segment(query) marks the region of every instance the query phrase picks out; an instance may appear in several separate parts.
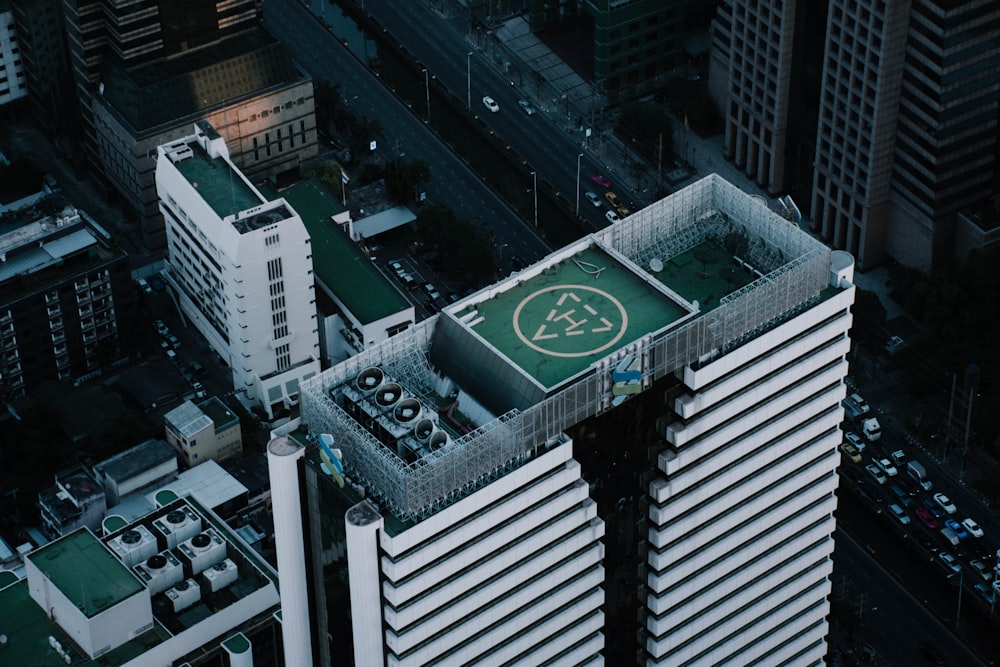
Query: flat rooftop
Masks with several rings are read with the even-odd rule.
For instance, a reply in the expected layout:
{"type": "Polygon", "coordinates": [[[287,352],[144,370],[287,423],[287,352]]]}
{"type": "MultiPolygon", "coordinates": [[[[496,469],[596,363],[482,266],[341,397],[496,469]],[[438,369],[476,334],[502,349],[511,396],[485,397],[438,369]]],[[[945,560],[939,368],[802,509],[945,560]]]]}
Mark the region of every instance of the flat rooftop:
{"type": "Polygon", "coordinates": [[[144,587],[136,577],[88,530],[80,529],[35,551],[28,557],[67,598],[88,617],[93,617],[120,602],[142,591],[144,587]]]}
{"type": "Polygon", "coordinates": [[[232,168],[229,162],[221,157],[211,158],[195,140],[187,144],[193,153],[191,157],[173,162],[178,170],[221,219],[260,205],[263,201],[243,180],[238,172],[232,168]]]}
{"type": "Polygon", "coordinates": [[[477,302],[456,313],[457,317],[467,319],[469,328],[545,387],[553,387],[623,346],[651,332],[660,330],[692,312],[688,307],[658,289],[655,281],[646,280],[598,246],[590,246],[485,301],[477,302]]]}
{"type": "Polygon", "coordinates": [[[365,325],[407,309],[411,305],[396,288],[361,251],[355,243],[330,219],[344,209],[314,178],[282,191],[281,195],[300,216],[311,238],[314,271],[319,280],[365,325]]]}

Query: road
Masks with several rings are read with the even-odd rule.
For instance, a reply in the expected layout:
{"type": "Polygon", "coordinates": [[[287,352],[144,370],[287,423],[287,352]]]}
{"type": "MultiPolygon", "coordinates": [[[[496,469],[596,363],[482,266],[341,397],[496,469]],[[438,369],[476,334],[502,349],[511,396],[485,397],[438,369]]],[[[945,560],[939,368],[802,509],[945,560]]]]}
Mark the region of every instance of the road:
{"type": "Polygon", "coordinates": [[[265,27],[287,46],[296,62],[317,81],[328,81],[345,91],[352,111],[360,117],[378,120],[383,130],[383,145],[396,146],[408,156],[426,161],[431,168],[432,178],[425,188],[429,199],[447,204],[458,216],[471,221],[479,218],[490,227],[497,245],[509,248],[503,257],[520,256],[532,262],[546,255],[551,249],[522,219],[458,158],[402,103],[335,37],[298,0],[266,0],[264,8],[265,27]]]}

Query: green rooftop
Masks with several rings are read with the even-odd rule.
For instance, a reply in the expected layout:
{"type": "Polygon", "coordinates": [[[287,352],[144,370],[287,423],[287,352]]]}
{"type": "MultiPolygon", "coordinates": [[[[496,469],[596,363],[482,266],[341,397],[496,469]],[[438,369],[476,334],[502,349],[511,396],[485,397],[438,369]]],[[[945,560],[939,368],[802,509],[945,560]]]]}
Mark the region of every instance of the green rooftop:
{"type": "Polygon", "coordinates": [[[688,314],[689,310],[598,247],[591,246],[486,301],[477,303],[457,315],[469,317],[469,327],[546,388],[553,387],[618,349],[649,333],[662,329],[688,314]]]}
{"type": "Polygon", "coordinates": [[[80,529],[35,551],[28,558],[69,600],[89,618],[146,589],[138,579],[88,530],[80,529]]]}
{"type": "Polygon", "coordinates": [[[259,205],[264,201],[244,182],[237,171],[223,158],[210,158],[197,142],[192,142],[187,145],[193,150],[193,157],[176,161],[175,166],[219,217],[223,218],[259,205]]]}
{"type": "Polygon", "coordinates": [[[281,195],[302,219],[311,238],[314,273],[363,324],[372,323],[407,308],[411,305],[361,251],[356,244],[331,221],[331,216],[343,211],[343,207],[313,178],[283,191],[281,195]]]}
{"type": "Polygon", "coordinates": [[[719,305],[721,298],[753,282],[757,276],[735,265],[729,252],[717,242],[709,238],[690,249],[662,263],[663,267],[661,271],[651,273],[654,277],[680,296],[690,302],[698,302],[700,312],[706,312],[714,309],[719,305]]]}

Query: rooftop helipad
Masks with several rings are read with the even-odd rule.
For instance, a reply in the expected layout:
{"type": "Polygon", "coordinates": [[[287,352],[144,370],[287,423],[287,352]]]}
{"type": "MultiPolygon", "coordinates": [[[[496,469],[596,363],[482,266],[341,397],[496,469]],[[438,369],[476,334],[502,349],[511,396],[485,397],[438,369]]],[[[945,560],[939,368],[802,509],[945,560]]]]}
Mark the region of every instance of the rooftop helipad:
{"type": "Polygon", "coordinates": [[[486,300],[477,302],[456,314],[467,322],[467,326],[544,387],[554,387],[619,348],[649,333],[660,330],[688,314],[687,306],[657,288],[655,281],[646,279],[597,246],[589,246],[486,300]]]}

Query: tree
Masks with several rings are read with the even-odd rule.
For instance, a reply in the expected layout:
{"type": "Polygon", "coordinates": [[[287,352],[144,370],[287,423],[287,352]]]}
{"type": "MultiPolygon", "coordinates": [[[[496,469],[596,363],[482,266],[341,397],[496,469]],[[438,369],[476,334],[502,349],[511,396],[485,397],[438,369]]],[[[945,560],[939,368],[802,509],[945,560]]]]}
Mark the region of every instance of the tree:
{"type": "Polygon", "coordinates": [[[468,281],[478,284],[494,278],[495,264],[491,240],[478,228],[466,220],[457,218],[449,208],[441,204],[433,204],[423,208],[416,220],[417,236],[429,247],[435,248],[449,266],[468,281]]]}
{"type": "Polygon", "coordinates": [[[616,129],[623,139],[648,160],[655,163],[658,157],[671,155],[673,150],[673,134],[672,123],[668,115],[659,106],[649,103],[630,103],[623,108],[616,129]]]}

